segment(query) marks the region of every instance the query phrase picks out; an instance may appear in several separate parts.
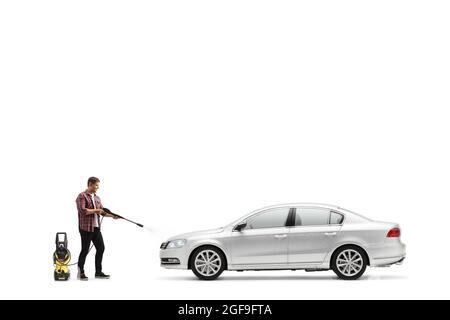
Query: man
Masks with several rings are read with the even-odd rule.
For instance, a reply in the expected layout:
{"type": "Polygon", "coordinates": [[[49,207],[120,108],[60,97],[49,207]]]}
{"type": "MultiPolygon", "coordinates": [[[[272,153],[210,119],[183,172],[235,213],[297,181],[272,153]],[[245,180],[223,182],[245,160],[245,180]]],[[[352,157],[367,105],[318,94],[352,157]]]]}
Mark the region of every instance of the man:
{"type": "Polygon", "coordinates": [[[95,262],[96,273],[95,274],[95,278],[104,279],[108,279],[111,277],[102,272],[102,260],[105,247],[100,229],[101,225],[100,215],[117,219],[117,217],[106,213],[102,210],[103,206],[100,199],[96,193],[99,188],[100,180],[95,177],[90,177],[87,182],[88,188],[79,194],[76,200],[79,224],[79,230],[81,237],[81,250],[78,262],[78,279],[85,281],[89,278],[85,275],[84,268],[85,261],[89,251],[91,240],[96,249],[95,262]]]}

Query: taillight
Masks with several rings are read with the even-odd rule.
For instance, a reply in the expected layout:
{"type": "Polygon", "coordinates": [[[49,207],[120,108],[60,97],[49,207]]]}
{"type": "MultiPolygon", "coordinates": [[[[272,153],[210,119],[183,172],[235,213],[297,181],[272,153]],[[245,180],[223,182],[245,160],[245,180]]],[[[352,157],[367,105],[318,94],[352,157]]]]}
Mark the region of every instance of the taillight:
{"type": "Polygon", "coordinates": [[[387,237],[400,237],[401,231],[400,233],[400,228],[393,228],[387,233],[387,237]]]}

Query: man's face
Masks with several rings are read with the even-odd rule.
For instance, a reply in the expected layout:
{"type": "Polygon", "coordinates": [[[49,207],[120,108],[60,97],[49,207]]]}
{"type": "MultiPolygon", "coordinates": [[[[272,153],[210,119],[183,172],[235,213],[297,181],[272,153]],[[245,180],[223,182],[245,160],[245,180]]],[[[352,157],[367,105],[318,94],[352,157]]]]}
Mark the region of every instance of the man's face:
{"type": "Polygon", "coordinates": [[[89,192],[92,193],[97,193],[97,191],[99,188],[99,182],[95,182],[97,183],[93,183],[89,184],[88,189],[89,192]]]}

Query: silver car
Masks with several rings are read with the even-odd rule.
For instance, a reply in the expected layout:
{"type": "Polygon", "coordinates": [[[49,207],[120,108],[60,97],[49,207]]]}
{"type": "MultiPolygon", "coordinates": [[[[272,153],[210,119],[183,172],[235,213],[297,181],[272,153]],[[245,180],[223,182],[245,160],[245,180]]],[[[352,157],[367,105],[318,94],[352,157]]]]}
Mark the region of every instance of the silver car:
{"type": "Polygon", "coordinates": [[[333,270],[339,278],[350,280],[358,279],[364,273],[367,266],[377,267],[399,264],[405,259],[405,247],[400,238],[400,228],[398,224],[374,221],[348,210],[333,205],[305,203],[278,205],[259,209],[228,225],[218,229],[194,232],[178,235],[161,244],[160,251],[161,266],[173,269],[191,269],[197,277],[203,280],[214,280],[225,270],[293,270],[302,269],[309,271],[333,270]]]}

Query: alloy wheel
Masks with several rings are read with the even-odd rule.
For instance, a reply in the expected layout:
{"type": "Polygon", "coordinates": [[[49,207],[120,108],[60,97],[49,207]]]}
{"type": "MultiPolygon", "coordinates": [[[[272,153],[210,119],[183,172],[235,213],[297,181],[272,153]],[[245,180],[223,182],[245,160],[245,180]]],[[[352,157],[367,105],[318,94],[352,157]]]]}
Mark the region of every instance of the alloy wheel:
{"type": "Polygon", "coordinates": [[[194,262],[194,266],[197,272],[202,275],[208,277],[214,276],[221,269],[222,263],[220,256],[216,252],[212,250],[202,250],[196,255],[194,262]]]}
{"type": "Polygon", "coordinates": [[[352,277],[358,274],[363,268],[363,262],[364,264],[363,258],[359,252],[353,249],[346,249],[341,252],[337,257],[336,262],[336,266],[340,273],[341,273],[347,277],[352,277]]]}

